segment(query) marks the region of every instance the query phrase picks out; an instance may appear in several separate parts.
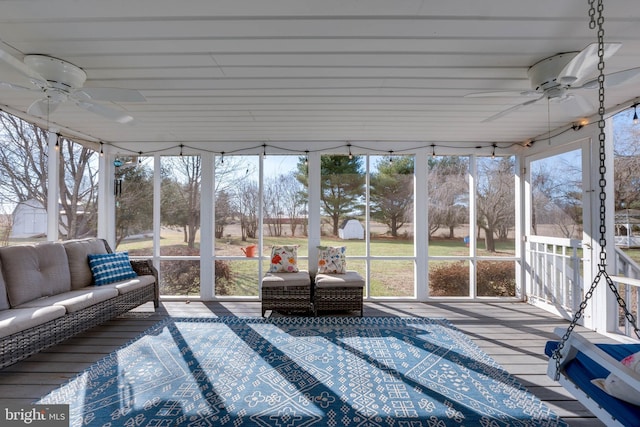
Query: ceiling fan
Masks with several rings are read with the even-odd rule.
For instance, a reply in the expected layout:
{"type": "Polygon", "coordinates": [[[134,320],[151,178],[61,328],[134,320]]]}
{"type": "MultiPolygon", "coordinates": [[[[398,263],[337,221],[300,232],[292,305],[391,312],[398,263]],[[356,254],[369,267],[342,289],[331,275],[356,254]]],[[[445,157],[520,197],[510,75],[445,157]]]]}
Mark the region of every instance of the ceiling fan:
{"type": "MultiPolygon", "coordinates": [[[[575,91],[583,89],[596,89],[599,85],[597,76],[599,59],[598,54],[598,46],[595,42],[581,51],[559,53],[539,61],[530,67],[527,72],[532,89],[512,91],[485,92],[469,94],[465,97],[504,97],[515,96],[529,99],[500,112],[482,121],[489,122],[495,120],[521,108],[535,103],[546,98],[550,102],[561,102],[572,101],[575,117],[592,112],[594,108],[588,100],[575,91]]],[[[640,67],[639,67],[605,75],[605,87],[611,87],[621,85],[640,74],[640,67]]],[[[608,59],[621,47],[621,43],[604,43],[604,60],[608,59]]]]}
{"type": "Polygon", "coordinates": [[[28,87],[0,81],[0,87],[7,87],[12,89],[39,92],[44,96],[31,104],[27,110],[28,114],[43,117],[49,117],[62,102],[70,101],[81,108],[119,123],[128,123],[132,121],[133,117],[117,109],[95,102],[142,102],[146,100],[142,94],[136,90],[117,88],[91,87],[83,87],[87,77],[84,70],[64,60],[44,55],[25,55],[23,62],[0,48],[0,59],[21,74],[29,78],[34,87],[28,87]]]}

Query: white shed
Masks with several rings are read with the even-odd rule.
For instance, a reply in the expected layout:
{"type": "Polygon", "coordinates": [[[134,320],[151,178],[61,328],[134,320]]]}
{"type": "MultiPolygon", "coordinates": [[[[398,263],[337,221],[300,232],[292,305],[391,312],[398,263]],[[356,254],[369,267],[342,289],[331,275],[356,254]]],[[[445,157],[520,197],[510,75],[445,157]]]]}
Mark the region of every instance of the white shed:
{"type": "Polygon", "coordinates": [[[350,219],[344,221],[338,231],[340,238],[345,240],[352,239],[364,239],[364,228],[358,220],[354,219],[350,219]]]}
{"type": "Polygon", "coordinates": [[[47,233],[47,214],[46,210],[41,202],[35,199],[31,199],[17,204],[13,213],[13,225],[10,238],[27,238],[47,233]]]}

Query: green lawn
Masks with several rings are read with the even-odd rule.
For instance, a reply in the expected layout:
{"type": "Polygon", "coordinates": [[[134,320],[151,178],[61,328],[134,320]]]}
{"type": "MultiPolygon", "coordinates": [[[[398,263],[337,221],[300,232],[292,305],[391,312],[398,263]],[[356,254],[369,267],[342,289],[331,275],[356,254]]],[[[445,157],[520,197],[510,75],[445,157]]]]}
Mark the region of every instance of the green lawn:
{"type": "MultiPolygon", "coordinates": [[[[411,257],[407,260],[371,259],[370,264],[370,291],[372,296],[412,296],[414,292],[414,248],[412,240],[402,239],[393,239],[385,237],[371,240],[370,251],[372,256],[387,257],[411,257]]],[[[245,243],[238,238],[227,237],[215,240],[216,256],[239,258],[223,260],[230,272],[230,280],[218,279],[218,291],[220,295],[258,296],[258,258],[244,258],[242,248],[258,242],[254,239],[248,239],[245,243]]],[[[165,282],[165,293],[198,294],[199,284],[198,269],[193,269],[193,261],[163,261],[163,265],[168,266],[173,263],[171,280],[180,284],[180,291],[165,282]],[[186,289],[182,285],[186,282],[191,283],[186,289]]],[[[461,239],[434,239],[429,243],[429,256],[469,256],[469,249],[461,239]]],[[[263,251],[263,272],[268,270],[271,245],[298,245],[298,252],[302,259],[308,255],[308,242],[306,238],[284,237],[265,237],[263,251]]],[[[163,230],[161,242],[161,255],[175,255],[186,249],[182,233],[163,230]]],[[[366,256],[366,242],[361,240],[345,240],[324,236],[320,239],[323,245],[347,247],[347,256],[366,256]]],[[[118,246],[118,250],[128,250],[134,255],[147,255],[151,253],[152,239],[142,239],[134,241],[128,241],[118,246]]],[[[482,256],[514,256],[514,241],[496,241],[497,250],[494,254],[484,250],[484,242],[480,240],[478,254],[482,256]]],[[[365,260],[350,259],[347,268],[365,272],[365,260]]],[[[300,269],[308,269],[308,260],[299,259],[300,269]]]]}

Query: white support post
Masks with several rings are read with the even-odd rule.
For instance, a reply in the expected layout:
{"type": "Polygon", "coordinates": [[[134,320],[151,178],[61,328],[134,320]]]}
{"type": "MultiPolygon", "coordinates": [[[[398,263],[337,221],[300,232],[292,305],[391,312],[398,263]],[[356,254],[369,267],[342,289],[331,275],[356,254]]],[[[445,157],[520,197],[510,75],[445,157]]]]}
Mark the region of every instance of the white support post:
{"type": "Polygon", "coordinates": [[[105,239],[114,251],[116,248],[115,244],[116,214],[116,206],[115,208],[116,199],[114,193],[115,167],[113,163],[114,157],[103,146],[103,154],[99,157],[98,208],[98,225],[97,236],[105,239]]]}
{"type": "Polygon", "coordinates": [[[200,260],[200,295],[202,300],[209,301],[215,299],[215,288],[214,253],[215,249],[214,221],[215,204],[214,183],[214,155],[208,151],[201,154],[202,173],[201,180],[201,204],[200,209],[201,225],[200,260]]]}
{"type": "Polygon", "coordinates": [[[308,235],[308,264],[310,273],[315,275],[317,272],[317,261],[318,253],[317,246],[319,246],[321,241],[320,200],[321,200],[321,153],[309,153],[308,175],[308,235]]]}
{"type": "Polygon", "coordinates": [[[158,269],[160,277],[159,279],[162,284],[162,271],[160,268],[160,263],[159,259],[160,255],[161,231],[161,184],[162,180],[161,173],[161,157],[159,154],[155,154],[154,159],[154,170],[153,193],[153,231],[154,229],[153,238],[153,263],[156,269],[158,269]]]}
{"type": "MultiPolygon", "coordinates": [[[[529,216],[524,199],[525,189],[525,164],[523,155],[516,156],[516,161],[514,173],[515,183],[515,236],[524,236],[525,224],[527,221],[524,216],[529,216]]],[[[516,291],[516,296],[523,298],[526,293],[524,267],[525,261],[523,257],[526,252],[524,249],[525,241],[520,238],[515,241],[515,254],[517,259],[515,267],[516,291]]]]}
{"type": "Polygon", "coordinates": [[[477,156],[471,155],[470,157],[468,179],[469,177],[469,254],[470,256],[469,283],[472,284],[470,291],[470,296],[475,299],[477,292],[476,279],[477,257],[477,241],[476,237],[478,232],[477,221],[477,176],[478,172],[477,163],[477,156]]]}
{"type": "Polygon", "coordinates": [[[60,155],[58,141],[58,136],[55,132],[49,131],[48,134],[48,183],[47,187],[48,191],[47,206],[47,241],[57,241],[59,238],[59,214],[60,216],[59,196],[60,180],[59,182],[60,155]]]}
{"type": "Polygon", "coordinates": [[[429,286],[428,277],[429,241],[428,237],[429,233],[428,226],[428,202],[429,198],[427,181],[428,179],[428,157],[430,154],[425,150],[420,150],[416,152],[414,162],[414,221],[415,227],[414,231],[415,259],[415,273],[416,297],[418,301],[426,301],[429,295],[428,284],[429,286]]]}
{"type": "MultiPolygon", "coordinates": [[[[599,271],[601,247],[599,240],[600,236],[600,155],[599,128],[594,126],[594,131],[590,146],[590,170],[595,171],[591,175],[589,183],[591,195],[586,196],[585,205],[591,207],[591,225],[584,224],[585,234],[584,241],[588,243],[588,237],[592,243],[591,256],[591,277],[584,277],[584,292],[588,290],[599,271]]],[[[608,274],[615,275],[615,255],[614,232],[615,223],[614,206],[614,161],[613,138],[613,121],[610,117],[606,120],[605,131],[606,135],[605,154],[605,175],[606,185],[605,194],[606,230],[605,239],[607,243],[605,250],[607,262],[606,270],[608,274]]],[[[584,323],[586,327],[602,333],[611,332],[616,328],[618,309],[617,301],[603,277],[599,282],[587,307],[584,323]]],[[[588,257],[586,248],[582,257],[588,257]]]]}

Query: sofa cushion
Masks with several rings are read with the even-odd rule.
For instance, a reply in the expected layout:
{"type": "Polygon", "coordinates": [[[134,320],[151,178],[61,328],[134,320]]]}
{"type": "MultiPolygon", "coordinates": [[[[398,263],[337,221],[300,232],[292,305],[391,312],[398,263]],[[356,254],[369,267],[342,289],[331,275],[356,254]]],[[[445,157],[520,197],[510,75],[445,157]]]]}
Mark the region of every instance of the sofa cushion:
{"type": "Polygon", "coordinates": [[[89,263],[93,276],[94,284],[99,286],[127,279],[135,278],[137,276],[130,263],[127,251],[108,254],[89,254],[89,263]]]}
{"type": "Polygon", "coordinates": [[[92,305],[118,296],[118,291],[115,289],[103,289],[100,287],[91,286],[91,287],[79,290],[75,290],[52,296],[45,297],[35,300],[30,301],[15,308],[23,308],[44,307],[54,305],[64,307],[68,313],[79,311],[92,305]]]}
{"type": "Polygon", "coordinates": [[[100,288],[112,288],[117,290],[119,294],[124,294],[132,291],[149,285],[155,283],[155,277],[152,275],[145,275],[141,276],[137,276],[132,279],[128,279],[104,285],[100,286],[100,288]]]}
{"type": "Polygon", "coordinates": [[[0,262],[0,310],[4,310],[10,308],[8,300],[7,291],[4,279],[2,272],[1,261],[0,262]]]}
{"type": "Polygon", "coordinates": [[[0,251],[0,257],[10,305],[15,307],[29,301],[45,296],[53,295],[71,290],[69,268],[66,253],[62,245],[55,243],[47,243],[34,246],[27,245],[2,247],[0,251]]]}
{"type": "Polygon", "coordinates": [[[315,278],[315,286],[318,288],[345,288],[347,287],[352,288],[365,287],[365,280],[358,272],[350,270],[343,274],[317,274],[315,278]]]}
{"type": "Polygon", "coordinates": [[[0,311],[0,339],[15,333],[21,332],[30,328],[34,327],[63,316],[66,314],[66,309],[61,306],[49,306],[45,307],[21,308],[16,308],[0,311]]]}
{"type": "Polygon", "coordinates": [[[67,253],[71,279],[71,289],[80,289],[93,284],[93,277],[89,263],[88,254],[106,254],[107,250],[102,239],[91,238],[79,240],[71,240],[62,243],[67,253]]]}
{"type": "Polygon", "coordinates": [[[284,287],[289,287],[310,286],[310,277],[308,271],[301,271],[293,273],[267,273],[263,278],[261,283],[263,288],[284,287]]]}

